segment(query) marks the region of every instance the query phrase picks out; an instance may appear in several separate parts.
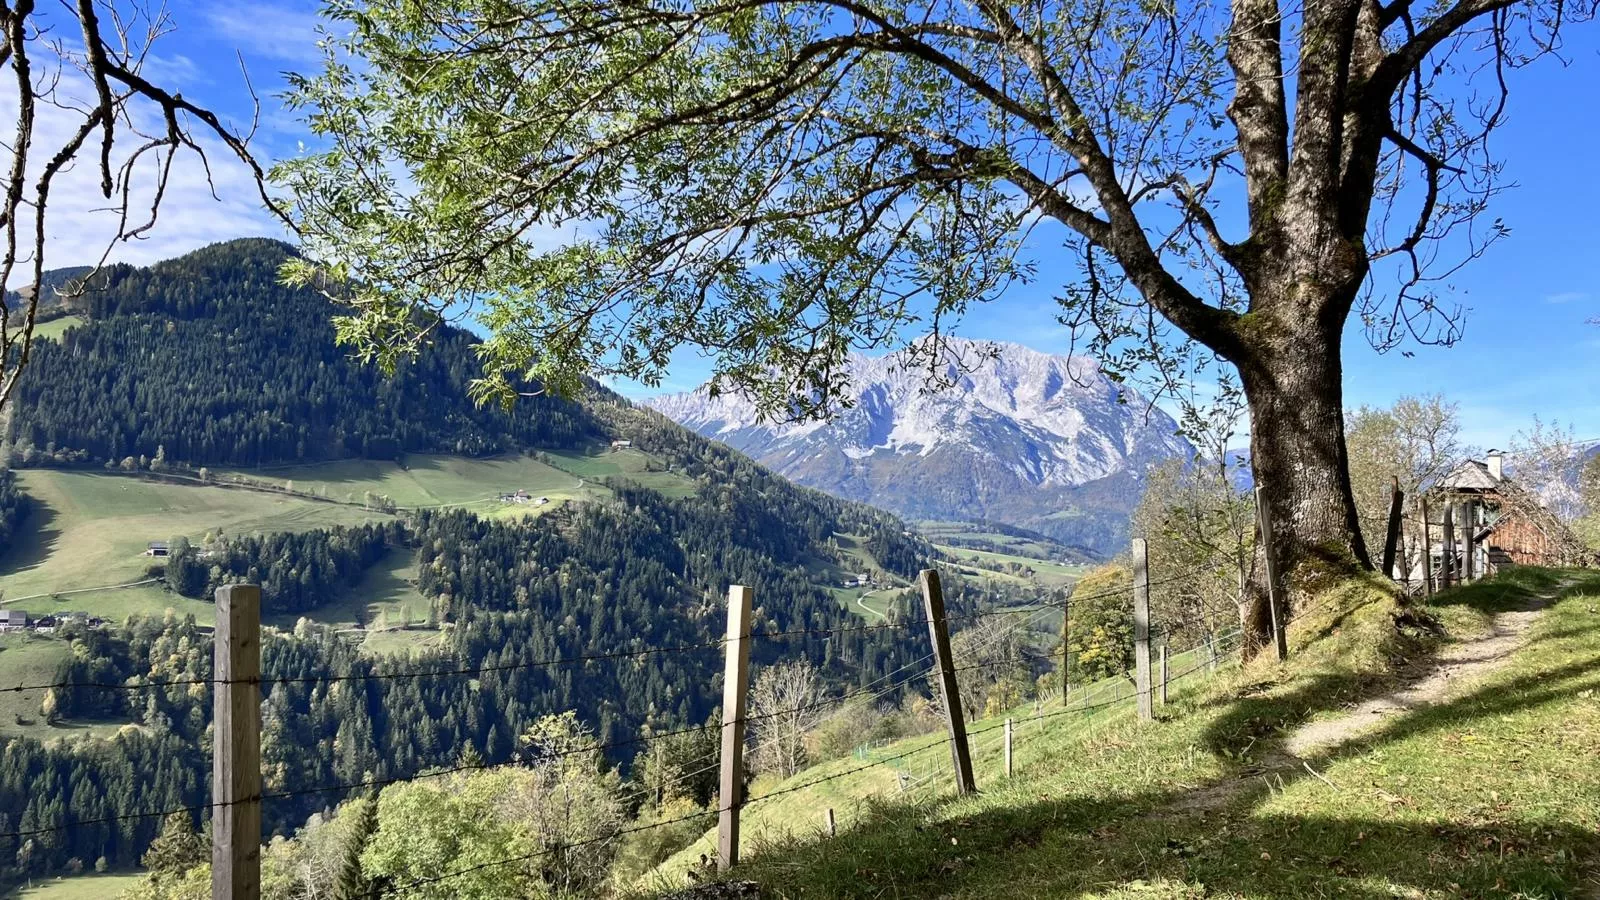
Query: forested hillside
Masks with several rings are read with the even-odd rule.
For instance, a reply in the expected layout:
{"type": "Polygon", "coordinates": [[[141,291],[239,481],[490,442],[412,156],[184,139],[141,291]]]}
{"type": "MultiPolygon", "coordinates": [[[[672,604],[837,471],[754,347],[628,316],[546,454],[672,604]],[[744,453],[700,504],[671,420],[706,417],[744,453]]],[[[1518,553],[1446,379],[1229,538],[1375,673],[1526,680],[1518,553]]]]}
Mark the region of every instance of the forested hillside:
{"type": "MultiPolygon", "coordinates": [[[[758,630],[798,632],[757,646],[755,664],[804,658],[836,693],[882,677],[928,652],[919,629],[851,630],[862,612],[829,590],[840,574],[869,567],[904,586],[934,551],[891,515],[790,484],[742,456],[596,386],[576,399],[527,398],[510,411],[473,408],[464,393],[475,366],[470,335],[446,327],[421,357],[390,380],[334,347],[326,300],[277,285],[274,271],[290,249],[268,241],[235,241],[146,269],[116,267],[83,302],[88,321],[55,341],[39,341],[12,423],[14,465],[113,470],[92,488],[122,504],[133,478],[158,478],[213,497],[257,499],[267,480],[241,486],[203,467],[241,469],[347,458],[397,458],[429,451],[478,456],[534,453],[565,466],[602,458],[609,441],[625,441],[647,473],[585,476],[586,491],[527,515],[495,516],[493,507],[400,509],[274,487],[314,507],[369,515],[369,523],[256,532],[203,525],[204,533],[155,532],[169,555],[143,562],[175,603],[206,599],[223,583],[260,583],[264,614],[284,625],[264,640],[264,756],[268,791],[267,828],[286,834],[350,791],[324,788],[403,777],[470,759],[492,765],[511,759],[525,733],[544,717],[572,712],[627,777],[643,777],[635,737],[705,723],[718,712],[726,588],[736,582],[756,589],[758,630]],[[330,606],[351,603],[371,569],[393,558],[412,560],[409,578],[424,607],[409,630],[406,653],[373,652],[360,644],[364,629],[331,627],[330,606]],[[621,654],[654,647],[694,649],[623,660],[621,654]]],[[[164,825],[144,812],[206,804],[212,656],[205,621],[168,612],[98,627],[71,621],[40,646],[63,645],[58,683],[123,686],[50,690],[0,753],[0,831],[43,832],[28,851],[28,871],[60,871],[104,857],[111,867],[133,866],[164,825]],[[127,723],[106,740],[41,740],[55,724],[127,723]]],[[[649,760],[655,778],[682,777],[692,794],[710,791],[709,775],[690,771],[696,735],[688,735],[680,771],[670,755],[649,760]]],[[[957,611],[1000,599],[953,583],[949,603],[957,611]]],[[[0,488],[8,526],[26,501],[8,471],[0,488]]],[[[887,594],[880,615],[906,616],[907,599],[887,594]]],[[[13,860],[23,845],[0,846],[0,860],[13,860]]],[[[0,554],[0,577],[22,562],[0,554]]],[[[94,614],[92,592],[71,604],[94,614]]]]}
{"type": "Polygon", "coordinates": [[[392,458],[404,452],[441,452],[480,455],[534,446],[572,447],[597,437],[598,427],[579,405],[547,397],[527,397],[510,412],[465,401],[466,385],[478,370],[468,333],[448,328],[437,331],[430,349],[390,378],[355,361],[332,342],[331,305],[316,293],[279,286],[276,269],[293,251],[285,245],[267,240],[240,240],[217,245],[147,268],[112,266],[79,301],[90,321],[54,342],[40,342],[16,395],[14,442],[24,465],[56,452],[81,451],[100,462],[158,455],[195,465],[257,465],[349,457],[392,458]]]}

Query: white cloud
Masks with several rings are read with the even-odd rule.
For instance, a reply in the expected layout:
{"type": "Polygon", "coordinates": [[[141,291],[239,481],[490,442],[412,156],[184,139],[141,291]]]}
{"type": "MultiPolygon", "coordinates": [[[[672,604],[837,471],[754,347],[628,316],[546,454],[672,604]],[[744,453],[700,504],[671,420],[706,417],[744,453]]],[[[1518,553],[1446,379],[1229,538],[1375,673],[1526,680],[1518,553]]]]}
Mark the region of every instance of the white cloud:
{"type": "Polygon", "coordinates": [[[187,86],[207,80],[196,63],[188,56],[180,54],[168,56],[151,53],[145,57],[141,74],[154,83],[165,86],[187,86]]]}
{"type": "MultiPolygon", "coordinates": [[[[191,150],[182,151],[173,164],[156,223],[141,239],[116,242],[108,260],[142,265],[168,258],[211,243],[247,235],[284,236],[284,229],[264,210],[252,172],[219,141],[195,130],[196,142],[205,149],[210,167],[210,184],[202,160],[191,150]]],[[[47,208],[44,266],[51,268],[97,263],[118,231],[120,214],[102,194],[97,133],[53,180],[47,208]]],[[[82,121],[81,114],[50,104],[39,104],[27,182],[31,189],[46,161],[53,156],[82,121]]],[[[146,153],[130,178],[130,227],[148,220],[159,170],[155,152],[146,153]]],[[[112,151],[114,175],[145,139],[123,126],[112,151]]],[[[161,133],[160,112],[148,103],[132,109],[135,125],[146,134],[161,133]]],[[[60,98],[83,98],[93,93],[85,78],[75,73],[62,76],[60,98]]],[[[35,220],[31,209],[24,209],[17,223],[20,247],[31,248],[35,220]]],[[[0,94],[0,121],[15,121],[16,96],[0,94]]],[[[31,265],[23,264],[14,272],[11,287],[26,282],[31,265]]],[[[10,170],[11,154],[0,147],[0,169],[10,170]]]]}
{"type": "Polygon", "coordinates": [[[317,47],[319,18],[314,7],[298,4],[250,2],[213,3],[204,14],[208,27],[227,43],[249,56],[305,65],[318,64],[322,58],[322,51],[317,47]]]}
{"type": "Polygon", "coordinates": [[[1563,304],[1582,301],[1588,299],[1589,295],[1585,292],[1579,291],[1566,291],[1549,295],[1545,297],[1545,302],[1553,304],[1563,304]]]}

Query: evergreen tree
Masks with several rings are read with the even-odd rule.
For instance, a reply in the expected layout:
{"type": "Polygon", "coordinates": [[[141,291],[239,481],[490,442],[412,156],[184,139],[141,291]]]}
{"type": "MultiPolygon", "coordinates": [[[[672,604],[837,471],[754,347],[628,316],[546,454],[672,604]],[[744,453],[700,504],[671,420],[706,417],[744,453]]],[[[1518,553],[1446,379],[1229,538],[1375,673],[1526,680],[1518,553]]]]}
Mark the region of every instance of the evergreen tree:
{"type": "Polygon", "coordinates": [[[363,873],[360,858],[371,836],[377,830],[377,796],[370,796],[352,803],[345,811],[345,815],[354,815],[355,819],[348,832],[343,845],[343,858],[335,892],[335,900],[357,900],[368,895],[371,888],[363,873]]]}
{"type": "Polygon", "coordinates": [[[174,812],[165,818],[160,835],[154,839],[141,859],[141,864],[156,877],[176,877],[208,859],[208,849],[204,840],[195,832],[189,812],[174,812]]]}

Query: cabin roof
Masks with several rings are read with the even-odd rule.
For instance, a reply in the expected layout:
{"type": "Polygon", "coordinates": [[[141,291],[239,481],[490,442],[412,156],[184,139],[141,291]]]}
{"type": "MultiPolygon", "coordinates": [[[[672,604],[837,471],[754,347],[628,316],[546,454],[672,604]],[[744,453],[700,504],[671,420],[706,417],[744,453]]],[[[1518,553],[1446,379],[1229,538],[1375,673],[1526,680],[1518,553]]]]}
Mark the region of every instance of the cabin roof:
{"type": "Polygon", "coordinates": [[[1492,491],[1501,489],[1503,479],[1496,479],[1491,473],[1486,463],[1480,460],[1468,459],[1459,464],[1439,480],[1435,487],[1448,491],[1492,491]]]}

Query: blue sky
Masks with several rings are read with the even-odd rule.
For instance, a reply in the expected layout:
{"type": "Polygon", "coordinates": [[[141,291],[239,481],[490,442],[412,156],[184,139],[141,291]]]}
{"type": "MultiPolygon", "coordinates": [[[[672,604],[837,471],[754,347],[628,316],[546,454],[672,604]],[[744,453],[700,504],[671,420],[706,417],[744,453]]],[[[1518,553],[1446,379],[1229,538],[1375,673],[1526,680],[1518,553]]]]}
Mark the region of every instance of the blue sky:
{"type": "MultiPolygon", "coordinates": [[[[1454,298],[1469,309],[1464,338],[1455,348],[1406,347],[1413,355],[1374,353],[1356,326],[1346,341],[1345,377],[1348,405],[1383,405],[1406,393],[1441,392],[1460,404],[1466,440],[1480,446],[1504,445],[1536,415],[1572,426],[1578,437],[1600,436],[1600,328],[1585,322],[1600,315],[1600,280],[1595,271],[1600,252],[1600,174],[1595,168],[1600,129],[1593,98],[1600,93],[1600,27],[1578,26],[1566,30],[1565,67],[1552,59],[1511,75],[1510,119],[1493,144],[1516,188],[1500,196],[1491,210],[1512,228],[1511,236],[1452,280],[1454,298]]],[[[283,87],[283,70],[310,70],[316,65],[314,4],[294,2],[179,2],[170,6],[175,30],[158,43],[152,74],[219,109],[247,120],[250,108],[237,57],[241,54],[262,102],[257,152],[272,158],[295,152],[299,133],[274,96],[283,87]]],[[[215,158],[219,204],[198,178],[188,178],[169,197],[161,224],[149,240],[118,250],[114,257],[143,263],[242,234],[282,234],[255,205],[242,169],[215,158]]],[[[1047,351],[1065,352],[1069,337],[1054,323],[1051,296],[1063,273],[1051,264],[1051,247],[1040,245],[1041,279],[971,313],[958,332],[975,338],[1014,341],[1047,351]]],[[[50,265],[65,265],[97,253],[94,224],[81,216],[65,215],[51,234],[50,265]]],[[[708,367],[687,356],[674,366],[667,389],[688,389],[703,379],[708,367]]],[[[67,186],[57,208],[70,208],[75,198],[67,186]]],[[[84,191],[83,210],[99,206],[84,191]]]]}

